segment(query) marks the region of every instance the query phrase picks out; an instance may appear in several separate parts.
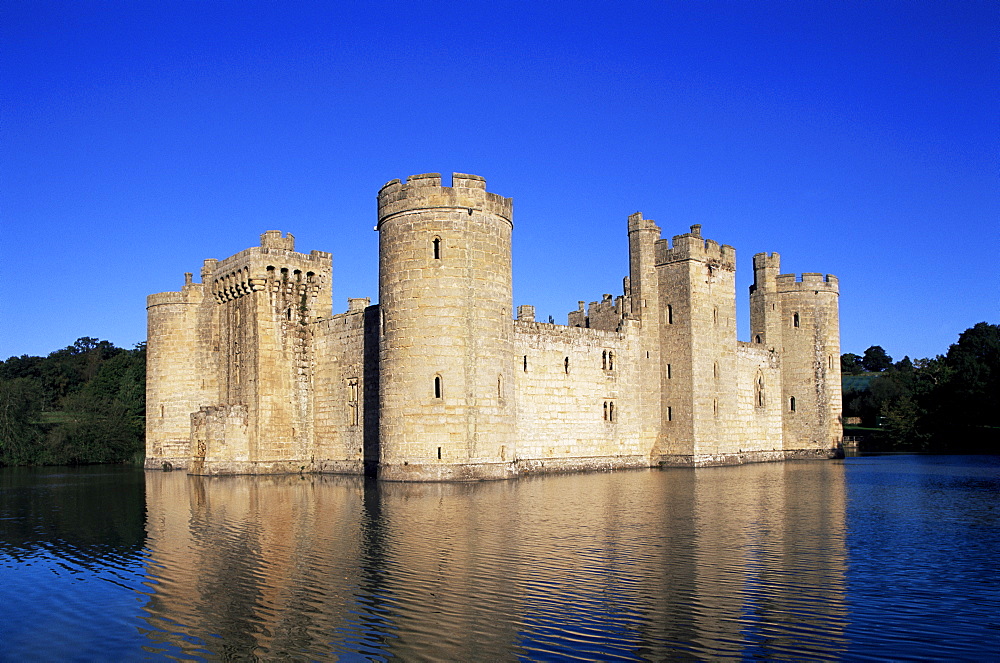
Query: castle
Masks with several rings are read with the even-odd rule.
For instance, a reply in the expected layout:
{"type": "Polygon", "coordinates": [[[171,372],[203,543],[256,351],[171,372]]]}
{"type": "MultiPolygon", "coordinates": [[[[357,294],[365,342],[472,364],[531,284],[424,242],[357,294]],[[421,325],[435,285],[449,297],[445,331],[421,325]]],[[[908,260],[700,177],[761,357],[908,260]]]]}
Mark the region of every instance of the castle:
{"type": "Polygon", "coordinates": [[[842,436],[837,278],[816,273],[780,274],[778,253],[753,257],[754,283],[750,290],[751,342],[736,341],[734,248],[703,238],[698,224],[668,242],[654,222],[637,213],[628,217],[630,271],[621,296],[606,296],[569,314],[569,326],[534,321],[533,306],[513,307],[511,255],[512,200],[487,191],[483,177],[456,173],[449,187],[435,173],[389,181],[378,193],[379,303],[349,298],[347,312],[332,314],[332,257],[323,251],[296,252],[293,235],[267,230],[258,245],[223,260],[205,259],[198,284],[189,273],[181,290],[148,296],[148,343],[146,468],[185,469],[192,474],[364,473],[399,482],[498,479],[538,472],[727,464],[839,455],[842,436]]]}

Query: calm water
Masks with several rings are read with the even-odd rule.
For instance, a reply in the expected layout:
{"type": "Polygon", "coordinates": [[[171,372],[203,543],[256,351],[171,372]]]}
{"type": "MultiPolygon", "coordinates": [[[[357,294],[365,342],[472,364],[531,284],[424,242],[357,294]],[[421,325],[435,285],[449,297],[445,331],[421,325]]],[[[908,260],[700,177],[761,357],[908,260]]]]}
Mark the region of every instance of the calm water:
{"type": "Polygon", "coordinates": [[[461,660],[861,659],[995,659],[1000,657],[1000,457],[915,456],[897,455],[739,467],[558,476],[471,485],[382,485],[344,477],[214,478],[102,468],[0,471],[0,660],[225,659],[461,660]]]}

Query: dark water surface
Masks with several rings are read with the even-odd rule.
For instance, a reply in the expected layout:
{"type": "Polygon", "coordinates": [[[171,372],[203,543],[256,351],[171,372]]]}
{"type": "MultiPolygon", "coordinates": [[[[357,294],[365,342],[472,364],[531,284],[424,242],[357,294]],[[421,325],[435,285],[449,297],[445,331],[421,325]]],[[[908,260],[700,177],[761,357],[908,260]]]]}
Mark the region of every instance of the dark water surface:
{"type": "Polygon", "coordinates": [[[119,468],[0,470],[0,660],[253,659],[442,660],[883,659],[998,659],[1000,653],[1000,456],[926,456],[898,455],[737,467],[557,476],[467,485],[378,484],[351,477],[206,478],[119,468]]]}

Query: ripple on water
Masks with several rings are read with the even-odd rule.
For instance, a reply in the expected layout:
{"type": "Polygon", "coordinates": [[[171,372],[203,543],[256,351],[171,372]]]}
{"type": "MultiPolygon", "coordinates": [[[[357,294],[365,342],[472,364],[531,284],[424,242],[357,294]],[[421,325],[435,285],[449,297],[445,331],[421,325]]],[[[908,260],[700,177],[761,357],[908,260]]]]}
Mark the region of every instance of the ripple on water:
{"type": "MultiPolygon", "coordinates": [[[[103,519],[86,521],[70,503],[44,506],[69,485],[71,500],[87,502],[81,476],[59,478],[27,497],[0,501],[0,524],[9,533],[0,544],[3,605],[22,605],[16,619],[2,619],[3,658],[272,658],[370,660],[655,660],[685,658],[841,659],[846,658],[996,658],[1000,590],[997,581],[999,464],[963,465],[894,458],[840,463],[794,463],[718,469],[559,476],[491,484],[411,486],[376,484],[352,477],[193,479],[177,473],[141,473],[141,491],[129,494],[138,517],[122,502],[103,519]]],[[[111,494],[106,478],[93,503],[111,494]]]]}

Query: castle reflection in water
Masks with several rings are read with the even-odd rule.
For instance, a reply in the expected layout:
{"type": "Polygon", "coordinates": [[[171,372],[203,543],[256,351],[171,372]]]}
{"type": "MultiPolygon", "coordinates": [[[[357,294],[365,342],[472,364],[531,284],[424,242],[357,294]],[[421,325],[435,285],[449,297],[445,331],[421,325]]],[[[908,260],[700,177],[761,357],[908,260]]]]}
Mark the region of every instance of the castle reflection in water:
{"type": "Polygon", "coordinates": [[[333,658],[337,657],[466,660],[576,656],[583,658],[750,657],[836,657],[846,651],[846,556],[844,471],[840,463],[802,462],[714,468],[538,477],[520,481],[467,484],[385,484],[354,477],[308,476],[255,477],[198,477],[177,473],[146,473],[149,601],[145,604],[148,651],[172,656],[333,658]]]}

